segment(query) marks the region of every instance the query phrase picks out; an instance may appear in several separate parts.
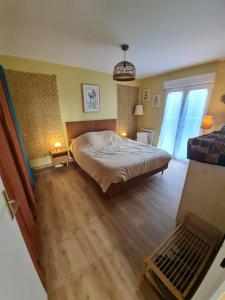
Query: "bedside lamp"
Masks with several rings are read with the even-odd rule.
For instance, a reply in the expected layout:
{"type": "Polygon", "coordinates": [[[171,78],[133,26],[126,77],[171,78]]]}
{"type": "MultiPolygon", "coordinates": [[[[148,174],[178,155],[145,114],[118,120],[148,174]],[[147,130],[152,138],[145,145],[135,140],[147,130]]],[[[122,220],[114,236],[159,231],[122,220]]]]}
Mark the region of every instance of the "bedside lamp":
{"type": "Polygon", "coordinates": [[[201,130],[202,128],[205,134],[205,130],[211,129],[213,124],[213,117],[211,115],[208,115],[204,116],[201,126],[201,130]]]}
{"type": "Polygon", "coordinates": [[[58,152],[59,152],[62,145],[60,142],[56,142],[55,145],[56,148],[58,152]]]}
{"type": "Polygon", "coordinates": [[[139,88],[138,103],[135,107],[134,115],[139,116],[144,115],[144,111],[143,106],[144,105],[140,104],[141,98],[141,89],[139,88]]]}
{"type": "Polygon", "coordinates": [[[124,139],[127,135],[127,133],[126,132],[122,132],[121,135],[124,139]]]}
{"type": "Polygon", "coordinates": [[[137,106],[136,104],[134,115],[141,116],[139,115],[144,115],[143,105],[139,104],[137,106]]]}

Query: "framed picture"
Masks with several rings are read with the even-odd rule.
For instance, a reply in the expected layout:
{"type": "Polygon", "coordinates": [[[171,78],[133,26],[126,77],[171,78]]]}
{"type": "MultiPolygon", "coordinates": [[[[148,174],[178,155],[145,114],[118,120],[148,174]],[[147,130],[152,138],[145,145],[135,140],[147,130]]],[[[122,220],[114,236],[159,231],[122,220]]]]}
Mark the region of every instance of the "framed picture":
{"type": "Polygon", "coordinates": [[[146,102],[150,100],[150,90],[148,89],[144,89],[143,92],[143,101],[146,102]]]}
{"type": "Polygon", "coordinates": [[[153,95],[152,98],[152,107],[160,107],[160,95],[153,95]]]}
{"type": "Polygon", "coordinates": [[[84,84],[82,84],[82,88],[83,104],[83,108],[84,112],[99,112],[100,110],[100,90],[98,85],[84,84]]]}

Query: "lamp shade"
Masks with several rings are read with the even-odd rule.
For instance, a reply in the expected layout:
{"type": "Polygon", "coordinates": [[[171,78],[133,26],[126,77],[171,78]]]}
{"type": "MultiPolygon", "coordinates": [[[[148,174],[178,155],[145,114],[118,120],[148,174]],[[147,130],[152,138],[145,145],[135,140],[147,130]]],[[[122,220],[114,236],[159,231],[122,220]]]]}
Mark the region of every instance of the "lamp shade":
{"type": "Polygon", "coordinates": [[[144,106],[139,104],[137,105],[136,105],[134,114],[137,115],[144,115],[143,107],[144,106]]]}
{"type": "Polygon", "coordinates": [[[131,63],[127,61],[121,61],[123,62],[119,62],[114,68],[113,77],[114,80],[119,81],[131,81],[135,80],[136,73],[135,66],[131,63]]]}
{"type": "Polygon", "coordinates": [[[206,115],[203,119],[201,126],[202,129],[207,130],[205,129],[209,129],[211,128],[213,124],[213,120],[212,116],[208,115],[206,115]]]}
{"type": "Polygon", "coordinates": [[[60,148],[62,146],[61,142],[56,142],[55,145],[56,148],[60,148]]]}
{"type": "Polygon", "coordinates": [[[114,67],[113,78],[114,80],[119,81],[131,81],[135,80],[136,74],[136,70],[134,65],[130,62],[125,59],[126,57],[126,52],[129,48],[129,45],[125,44],[123,44],[122,43],[121,48],[124,52],[124,60],[120,62],[114,67]]]}

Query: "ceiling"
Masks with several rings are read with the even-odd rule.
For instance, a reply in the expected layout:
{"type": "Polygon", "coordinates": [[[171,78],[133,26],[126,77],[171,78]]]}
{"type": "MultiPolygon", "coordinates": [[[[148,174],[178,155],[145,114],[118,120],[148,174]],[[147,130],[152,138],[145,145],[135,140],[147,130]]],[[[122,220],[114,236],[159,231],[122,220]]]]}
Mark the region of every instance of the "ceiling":
{"type": "Polygon", "coordinates": [[[141,78],[199,63],[225,58],[225,0],[78,0],[0,0],[0,54],[29,58],[111,73],[115,64],[122,59],[122,53],[118,45],[125,42],[131,46],[127,54],[127,58],[136,65],[137,77],[141,78]]]}

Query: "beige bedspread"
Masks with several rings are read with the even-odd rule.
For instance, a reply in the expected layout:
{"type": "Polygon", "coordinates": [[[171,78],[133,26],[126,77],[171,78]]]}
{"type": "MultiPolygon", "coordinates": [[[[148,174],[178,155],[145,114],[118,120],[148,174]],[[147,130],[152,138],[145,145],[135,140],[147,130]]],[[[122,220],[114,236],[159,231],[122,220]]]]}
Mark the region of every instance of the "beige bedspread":
{"type": "Polygon", "coordinates": [[[86,133],[71,141],[70,150],[79,166],[91,176],[100,186],[105,193],[111,184],[111,183],[115,183],[128,180],[141,174],[143,174],[161,167],[170,161],[171,157],[168,153],[160,149],[130,140],[123,139],[114,132],[112,131],[103,131],[99,132],[94,132],[86,133]]]}

